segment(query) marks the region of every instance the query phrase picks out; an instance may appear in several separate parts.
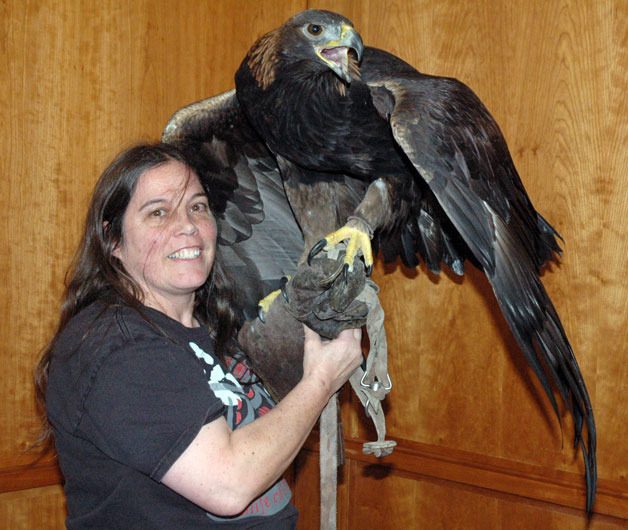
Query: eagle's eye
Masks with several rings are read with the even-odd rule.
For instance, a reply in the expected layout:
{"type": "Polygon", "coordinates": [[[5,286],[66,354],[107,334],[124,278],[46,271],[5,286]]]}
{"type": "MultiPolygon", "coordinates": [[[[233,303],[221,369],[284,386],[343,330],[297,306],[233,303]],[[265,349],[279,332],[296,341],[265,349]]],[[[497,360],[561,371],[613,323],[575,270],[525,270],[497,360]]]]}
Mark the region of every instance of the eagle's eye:
{"type": "Polygon", "coordinates": [[[309,24],[307,27],[308,32],[312,35],[316,36],[320,34],[323,30],[322,26],[321,26],[317,24],[309,24]]]}

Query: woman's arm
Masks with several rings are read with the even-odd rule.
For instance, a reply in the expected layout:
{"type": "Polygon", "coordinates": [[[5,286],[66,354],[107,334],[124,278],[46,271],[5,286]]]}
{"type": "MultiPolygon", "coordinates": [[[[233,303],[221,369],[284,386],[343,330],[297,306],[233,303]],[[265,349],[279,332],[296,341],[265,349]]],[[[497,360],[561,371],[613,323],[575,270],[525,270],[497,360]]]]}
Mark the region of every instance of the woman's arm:
{"type": "Polygon", "coordinates": [[[334,340],[323,343],[317,334],[305,327],[304,363],[304,376],[297,386],[271,411],[247,425],[232,432],[223,417],[204,426],[190,445],[165,474],[162,483],[208,511],[223,516],[239,514],[253,500],[280,478],[297,454],[330,397],[340,388],[362,361],[360,342],[360,330],[345,330],[334,340]]]}

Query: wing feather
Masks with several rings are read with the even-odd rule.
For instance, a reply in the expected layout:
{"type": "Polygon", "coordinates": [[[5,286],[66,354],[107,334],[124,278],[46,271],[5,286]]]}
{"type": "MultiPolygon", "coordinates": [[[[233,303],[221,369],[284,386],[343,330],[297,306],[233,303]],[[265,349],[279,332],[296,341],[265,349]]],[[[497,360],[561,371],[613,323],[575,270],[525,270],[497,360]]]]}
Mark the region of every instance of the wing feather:
{"type": "Polygon", "coordinates": [[[539,278],[539,267],[559,249],[553,228],[534,210],[519,178],[499,128],[478,98],[463,84],[451,79],[433,78],[416,73],[388,82],[381,82],[392,94],[395,101],[390,120],[395,138],[438,201],[443,210],[485,272],[504,315],[529,364],[541,383],[560,421],[557,402],[552,391],[552,382],[574,418],[576,445],[580,444],[584,455],[587,485],[587,508],[592,506],[596,476],[596,432],[590,399],[576,360],[557,313],[539,278]],[[586,446],[582,439],[583,421],[587,426],[588,439],[586,446]]]}
{"type": "Polygon", "coordinates": [[[176,112],[165,127],[162,140],[177,146],[187,155],[208,192],[212,209],[217,217],[219,232],[218,256],[234,278],[236,301],[249,319],[255,315],[257,302],[270,291],[280,287],[282,276],[293,274],[304,247],[303,238],[287,200],[277,162],[251,127],[241,111],[234,90],[189,105],[176,112]]]}

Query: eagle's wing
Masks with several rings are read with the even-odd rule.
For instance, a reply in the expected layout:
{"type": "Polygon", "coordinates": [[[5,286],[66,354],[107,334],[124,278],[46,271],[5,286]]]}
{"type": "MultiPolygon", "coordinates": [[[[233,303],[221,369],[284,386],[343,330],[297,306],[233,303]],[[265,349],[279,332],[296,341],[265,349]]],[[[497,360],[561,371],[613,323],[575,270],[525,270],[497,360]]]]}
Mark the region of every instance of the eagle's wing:
{"type": "Polygon", "coordinates": [[[240,109],[234,90],[189,105],[176,112],[166,126],[161,140],[175,145],[184,152],[196,170],[209,195],[210,204],[218,222],[218,255],[235,284],[236,303],[243,309],[247,318],[254,318],[258,301],[271,291],[280,287],[282,277],[293,274],[304,247],[303,238],[287,200],[277,162],[251,127],[240,109]]]}
{"type": "Polygon", "coordinates": [[[550,384],[550,379],[556,385],[564,402],[570,409],[575,422],[576,444],[580,444],[584,455],[588,495],[587,504],[590,509],[596,478],[596,431],[589,397],[576,360],[556,311],[539,278],[539,268],[559,249],[554,237],[556,233],[534,209],[519,178],[499,128],[484,106],[468,87],[453,79],[436,78],[408,72],[400,76],[374,79],[370,83],[374,92],[385,90],[392,102],[388,112],[394,137],[437,200],[440,206],[483,269],[491,284],[501,309],[528,362],[541,382],[554,409],[558,415],[557,405],[550,384]],[[585,447],[582,437],[583,420],[587,422],[588,442],[585,447]]]}

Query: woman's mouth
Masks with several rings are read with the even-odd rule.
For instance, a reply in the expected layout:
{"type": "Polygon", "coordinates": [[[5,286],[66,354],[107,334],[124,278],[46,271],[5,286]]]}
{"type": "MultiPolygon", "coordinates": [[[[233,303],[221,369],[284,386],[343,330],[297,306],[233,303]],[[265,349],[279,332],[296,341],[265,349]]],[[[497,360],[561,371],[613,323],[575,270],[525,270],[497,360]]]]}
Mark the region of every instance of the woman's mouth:
{"type": "Polygon", "coordinates": [[[187,248],[181,249],[169,255],[168,254],[168,259],[179,260],[189,260],[194,259],[200,256],[201,252],[200,248],[187,248]]]}

